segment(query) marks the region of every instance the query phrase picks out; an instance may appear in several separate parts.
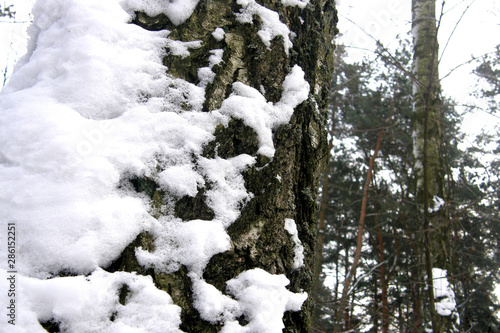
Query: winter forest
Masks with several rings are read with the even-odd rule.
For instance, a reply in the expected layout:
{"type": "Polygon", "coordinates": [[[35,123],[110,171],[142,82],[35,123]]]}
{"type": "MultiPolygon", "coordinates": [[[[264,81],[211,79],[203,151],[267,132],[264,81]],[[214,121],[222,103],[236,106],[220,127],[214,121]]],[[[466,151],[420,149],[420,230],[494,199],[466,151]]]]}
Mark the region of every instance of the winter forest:
{"type": "Polygon", "coordinates": [[[0,332],[134,333],[215,332],[230,333],[321,332],[420,333],[500,333],[500,79],[499,3],[473,0],[414,0],[373,2],[356,0],[18,0],[0,2],[0,68],[1,72],[0,111],[0,332]],[[492,30],[467,41],[463,26],[466,22],[491,23],[492,30]],[[456,39],[475,48],[451,57],[456,39]]]}

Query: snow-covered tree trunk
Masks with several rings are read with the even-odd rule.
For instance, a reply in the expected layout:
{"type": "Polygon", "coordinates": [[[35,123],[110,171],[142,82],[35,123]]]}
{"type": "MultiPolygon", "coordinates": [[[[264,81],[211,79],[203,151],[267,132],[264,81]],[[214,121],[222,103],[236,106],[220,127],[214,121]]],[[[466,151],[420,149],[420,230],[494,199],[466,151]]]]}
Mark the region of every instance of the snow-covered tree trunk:
{"type": "Polygon", "coordinates": [[[413,130],[415,167],[417,223],[416,238],[416,257],[421,262],[415,266],[414,277],[416,282],[414,289],[414,304],[423,306],[423,310],[415,309],[417,327],[422,326],[435,332],[454,332],[457,315],[453,291],[448,285],[446,272],[452,272],[452,258],[450,242],[450,221],[448,217],[446,205],[447,198],[445,179],[446,171],[443,144],[443,105],[440,95],[440,84],[438,70],[438,50],[435,0],[412,0],[412,28],[414,49],[413,60],[414,87],[413,91],[414,101],[413,130]],[[446,283],[446,288],[439,288],[446,283]],[[416,281],[426,281],[421,283],[416,281]]]}
{"type": "MultiPolygon", "coordinates": [[[[131,0],[44,0],[36,3],[29,50],[0,98],[0,223],[4,230],[13,224],[18,235],[15,265],[9,268],[7,258],[2,261],[2,273],[16,275],[15,326],[2,320],[0,327],[10,332],[42,332],[46,329],[73,332],[115,332],[127,330],[153,332],[282,332],[306,332],[313,306],[308,298],[313,279],[318,180],[326,155],[326,105],[332,69],[336,15],[333,0],[185,0],[163,1],[131,0]]],[[[9,289],[2,277],[2,290],[9,289]]]]}

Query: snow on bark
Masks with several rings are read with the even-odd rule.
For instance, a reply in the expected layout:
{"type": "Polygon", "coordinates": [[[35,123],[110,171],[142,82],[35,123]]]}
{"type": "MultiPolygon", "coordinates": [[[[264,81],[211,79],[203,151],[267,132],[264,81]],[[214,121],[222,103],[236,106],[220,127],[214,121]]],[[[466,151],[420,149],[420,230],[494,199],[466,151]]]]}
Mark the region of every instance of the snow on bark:
{"type": "Polygon", "coordinates": [[[285,222],[285,228],[290,235],[292,240],[294,244],[294,253],[295,251],[294,263],[293,268],[296,269],[303,266],[304,264],[304,249],[300,240],[298,236],[298,232],[297,227],[294,220],[292,219],[286,219],[285,222]]]}
{"type": "Polygon", "coordinates": [[[285,288],[290,282],[282,275],[273,275],[261,269],[253,269],[242,273],[235,278],[227,282],[229,293],[235,296],[239,302],[241,314],[245,314],[250,321],[248,325],[242,326],[234,319],[228,322],[226,327],[220,332],[227,333],[239,332],[244,333],[259,332],[266,333],[281,332],[285,327],[282,318],[284,312],[289,311],[299,311],[303,303],[307,298],[307,293],[292,293],[285,288]]]}
{"type": "Polygon", "coordinates": [[[290,73],[285,79],[283,86],[283,91],[281,100],[275,104],[268,102],[265,98],[259,91],[240,82],[233,83],[233,94],[223,102],[220,112],[227,115],[243,120],[246,125],[254,129],[259,140],[259,153],[270,158],[274,156],[273,138],[272,131],[281,125],[288,123],[295,107],[307,99],[309,92],[309,85],[304,79],[304,73],[298,65],[295,65],[290,73]]]}
{"type": "Polygon", "coordinates": [[[267,47],[271,47],[271,40],[278,36],[283,36],[283,45],[288,56],[289,51],[292,46],[292,42],[290,38],[291,32],[287,26],[280,21],[278,13],[258,4],[255,0],[237,0],[237,3],[242,6],[241,13],[237,14],[238,20],[243,23],[252,23],[254,15],[258,15],[262,21],[262,26],[258,33],[263,42],[267,47]]]}
{"type": "Polygon", "coordinates": [[[281,0],[284,5],[287,6],[297,6],[302,9],[306,7],[309,2],[309,0],[281,0]]]}
{"type": "MultiPolygon", "coordinates": [[[[241,208],[254,196],[246,190],[242,173],[257,162],[255,158],[245,154],[226,159],[202,157],[203,146],[212,140],[217,125],[227,125],[231,117],[240,119],[257,133],[260,155],[274,157],[273,130],[289,121],[295,107],[309,98],[309,86],[300,67],[296,64],[284,80],[281,101],[270,103],[260,92],[240,82],[233,83],[233,92],[217,111],[201,112],[206,86],[213,81],[212,67],[222,62],[223,50],[212,50],[208,66],[199,70],[199,85],[167,75],[161,54],[166,47],[175,55],[186,56],[201,45],[199,41],[184,42],[168,38],[171,31],[148,31],[129,23],[135,10],[154,15],[164,13],[176,25],[186,22],[199,1],[79,0],[37,2],[33,11],[35,19],[30,31],[30,49],[0,98],[0,218],[4,230],[7,223],[15,223],[20,234],[17,269],[24,314],[15,329],[33,332],[42,331],[39,321],[58,320],[61,328],[76,332],[112,332],[135,329],[150,332],[179,332],[180,311],[166,292],[156,288],[149,277],[122,272],[103,272],[140,233],[147,232],[153,236],[155,250],[137,249],[136,254],[140,263],[159,272],[170,273],[185,265],[193,284],[193,300],[202,317],[222,325],[227,332],[277,332],[283,327],[282,317],[285,311],[298,311],[307,297],[305,293],[295,294],[287,290],[288,280],[284,275],[274,275],[258,270],[248,270],[227,283],[235,299],[221,293],[203,280],[203,271],[211,257],[232,247],[227,228],[239,217],[241,208]],[[173,202],[183,196],[194,197],[208,182],[212,185],[206,192],[207,204],[214,213],[214,219],[183,221],[173,215],[173,202]],[[146,195],[133,190],[129,180],[135,177],[148,177],[167,198],[158,204],[146,195]],[[117,296],[125,284],[130,296],[122,305],[117,296]],[[245,313],[251,322],[246,327],[240,327],[236,319],[245,313]],[[61,271],[76,276],[59,278],[61,271]],[[156,205],[162,217],[150,209],[156,205]]],[[[277,35],[283,35],[285,50],[291,49],[290,32],[275,13],[251,0],[238,0],[244,9],[237,17],[245,22],[255,13],[263,19],[260,36],[266,44],[277,35]]],[[[296,227],[291,231],[296,247],[296,269],[303,262],[296,227]]],[[[309,1],[283,1],[288,5],[304,6],[309,1]]],[[[216,29],[213,36],[220,41],[225,37],[222,29],[216,29]]],[[[1,271],[6,274],[7,268],[3,259],[1,271]]]]}
{"type": "Polygon", "coordinates": [[[184,23],[193,13],[199,1],[200,0],[170,0],[166,1],[144,0],[125,0],[120,4],[132,15],[137,8],[139,8],[150,16],[156,16],[163,13],[167,16],[174,25],[178,25],[184,23]]]}

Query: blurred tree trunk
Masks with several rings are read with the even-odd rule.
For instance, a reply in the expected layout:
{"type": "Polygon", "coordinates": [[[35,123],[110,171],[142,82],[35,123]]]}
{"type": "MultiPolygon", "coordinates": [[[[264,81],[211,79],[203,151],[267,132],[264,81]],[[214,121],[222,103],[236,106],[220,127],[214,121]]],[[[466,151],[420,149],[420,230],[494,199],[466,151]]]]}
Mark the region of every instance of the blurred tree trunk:
{"type": "Polygon", "coordinates": [[[324,237],[326,230],[326,211],[329,198],[328,192],[330,172],[330,155],[333,145],[333,139],[335,124],[335,115],[332,108],[330,119],[330,127],[328,144],[327,149],[326,166],[323,172],[321,199],[320,206],[318,235],[316,243],[316,254],[314,272],[314,277],[312,293],[311,295],[314,301],[313,322],[312,324],[313,328],[317,325],[318,314],[321,298],[320,299],[321,285],[323,282],[321,278],[323,263],[323,248],[325,241],[324,237]]]}
{"type": "Polygon", "coordinates": [[[438,70],[438,50],[435,0],[412,0],[412,25],[414,52],[413,61],[414,87],[413,91],[414,101],[413,130],[415,166],[416,196],[416,205],[419,228],[416,233],[416,240],[420,262],[415,277],[416,281],[424,282],[414,287],[420,290],[413,295],[420,297],[427,295],[423,300],[414,300],[415,307],[420,303],[423,307],[422,316],[422,325],[426,328],[432,328],[433,332],[454,332],[452,316],[442,316],[436,311],[434,282],[433,277],[433,268],[440,268],[452,272],[451,266],[450,223],[445,206],[437,207],[438,202],[447,203],[445,177],[446,173],[444,159],[442,118],[443,120],[443,104],[440,95],[441,91],[438,70]]]}

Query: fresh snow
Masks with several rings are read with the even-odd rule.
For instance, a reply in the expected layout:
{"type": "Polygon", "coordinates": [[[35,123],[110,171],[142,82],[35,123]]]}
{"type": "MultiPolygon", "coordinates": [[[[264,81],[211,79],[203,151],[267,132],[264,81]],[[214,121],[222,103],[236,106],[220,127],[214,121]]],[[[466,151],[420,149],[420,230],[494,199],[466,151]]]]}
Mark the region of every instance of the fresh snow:
{"type": "Polygon", "coordinates": [[[261,92],[240,82],[233,83],[233,93],[223,103],[220,110],[221,113],[236,118],[242,119],[246,125],[254,129],[257,135],[259,142],[259,148],[258,153],[269,157],[273,157],[275,153],[272,136],[272,131],[281,125],[288,123],[293,113],[293,109],[298,105],[307,99],[309,92],[309,85],[304,78],[304,73],[300,66],[295,65],[290,73],[284,80],[282,98],[276,103],[267,102],[261,92]]]}
{"type": "Polygon", "coordinates": [[[97,333],[106,332],[137,332],[168,333],[181,332],[178,327],[180,323],[180,308],[173,303],[169,295],[155,287],[151,277],[137,275],[133,273],[119,272],[111,274],[101,270],[97,270],[89,276],[62,277],[46,280],[22,277],[18,282],[20,294],[18,298],[20,316],[15,326],[9,325],[8,332],[47,332],[38,324],[38,320],[47,321],[54,317],[66,319],[62,322],[61,329],[68,332],[93,332],[97,333]],[[118,302],[118,296],[120,289],[126,284],[132,294],[124,306],[118,302]],[[114,314],[114,321],[109,319],[114,314]]]}
{"type": "Polygon", "coordinates": [[[156,16],[160,14],[165,14],[174,25],[178,25],[185,22],[191,15],[194,11],[199,1],[200,0],[160,0],[162,1],[154,0],[123,0],[122,5],[130,15],[133,15],[135,10],[139,7],[144,12],[150,16],[156,16]]]}
{"type": "Polygon", "coordinates": [[[297,6],[302,9],[306,7],[309,2],[309,0],[281,0],[282,3],[286,6],[297,6]]]}
{"type": "Polygon", "coordinates": [[[225,33],[225,32],[222,28],[218,27],[212,33],[213,37],[218,41],[222,41],[224,39],[225,33]]]}
{"type": "Polygon", "coordinates": [[[454,312],[456,312],[456,306],[455,295],[448,281],[447,276],[447,271],[439,268],[433,268],[432,271],[433,276],[434,294],[435,300],[436,298],[435,306],[437,313],[442,316],[450,316],[454,312]]]}
{"type": "MultiPolygon", "coordinates": [[[[229,159],[201,157],[203,146],[213,139],[217,125],[227,125],[231,117],[240,119],[256,131],[259,142],[259,153],[274,158],[273,130],[289,121],[295,107],[309,98],[309,86],[300,67],[294,66],[284,81],[281,101],[276,103],[268,102],[260,91],[239,82],[234,83],[232,93],[217,111],[202,112],[206,85],[215,77],[212,68],[223,61],[223,50],[212,50],[207,66],[199,70],[199,85],[169,76],[161,56],[166,48],[173,54],[184,57],[193,49],[201,46],[201,41],[186,42],[169,39],[170,31],[147,31],[128,22],[135,11],[144,11],[152,16],[164,13],[175,24],[186,22],[199,1],[190,0],[153,1],[147,0],[38,0],[33,10],[34,22],[29,31],[30,39],[28,51],[0,97],[0,227],[7,230],[7,223],[15,223],[18,236],[16,262],[19,314],[15,328],[1,321],[0,331],[19,332],[44,332],[38,322],[54,318],[61,323],[61,328],[75,332],[179,332],[180,311],[167,293],[156,288],[150,278],[123,272],[110,273],[103,270],[142,232],[149,232],[154,237],[155,251],[135,250],[140,263],[161,272],[173,272],[183,265],[187,267],[193,286],[194,305],[204,319],[220,324],[225,332],[281,332],[284,311],[298,311],[307,297],[306,293],[292,293],[285,288],[289,282],[284,275],[273,275],[257,269],[244,272],[229,282],[227,296],[203,280],[203,271],[212,255],[231,249],[231,241],[226,230],[239,216],[241,208],[254,196],[246,190],[242,173],[256,163],[255,157],[243,154],[229,159]],[[173,216],[174,202],[184,196],[194,197],[206,185],[207,204],[214,212],[214,220],[183,221],[173,216]],[[153,209],[151,199],[143,193],[137,193],[129,180],[135,177],[149,177],[165,195],[165,201],[153,209]],[[118,293],[124,284],[131,290],[124,306],[118,302],[118,293]],[[250,323],[242,328],[236,319],[244,314],[250,323]],[[75,276],[57,277],[61,271],[75,276]]],[[[237,17],[244,22],[248,15],[260,15],[263,21],[260,36],[266,44],[277,35],[284,35],[286,51],[291,47],[290,32],[275,13],[251,0],[239,1],[243,8],[237,17]]],[[[297,232],[290,220],[287,224],[295,250],[295,267],[303,263],[303,254],[297,232]]],[[[1,275],[7,276],[6,251],[2,251],[1,275]]],[[[224,31],[220,28],[214,30],[214,38],[223,39],[224,31]]],[[[308,1],[284,1],[288,5],[300,5],[308,1]]],[[[5,291],[8,280],[0,279],[0,287],[5,291]]]]}
{"type": "Polygon", "coordinates": [[[237,15],[238,20],[243,23],[252,23],[254,15],[258,15],[262,21],[261,29],[259,30],[258,34],[262,41],[267,47],[271,47],[271,40],[278,36],[283,36],[283,45],[286,53],[288,54],[290,49],[293,45],[290,38],[292,34],[288,27],[280,21],[278,13],[258,4],[255,0],[237,0],[237,3],[243,7],[237,15]]]}
{"type": "Polygon", "coordinates": [[[294,220],[292,219],[285,219],[285,230],[289,233],[294,244],[294,254],[295,252],[294,263],[293,268],[296,269],[303,266],[304,264],[304,248],[301,241],[300,241],[296,224],[294,220]]]}
{"type": "Polygon", "coordinates": [[[236,320],[230,321],[221,332],[224,333],[242,332],[254,333],[252,332],[266,333],[281,332],[284,327],[282,320],[284,311],[299,311],[303,303],[307,298],[307,293],[303,293],[293,294],[285,288],[289,283],[288,279],[282,275],[273,275],[257,268],[242,273],[235,278],[227,282],[229,293],[235,296],[241,307],[242,314],[246,315],[250,322],[247,326],[240,326],[236,320]]]}
{"type": "Polygon", "coordinates": [[[220,64],[223,60],[223,49],[215,49],[210,51],[211,55],[208,60],[209,60],[209,67],[203,67],[198,69],[198,77],[200,81],[198,85],[199,87],[206,88],[209,83],[212,83],[215,77],[215,73],[211,70],[214,66],[220,64]]]}

